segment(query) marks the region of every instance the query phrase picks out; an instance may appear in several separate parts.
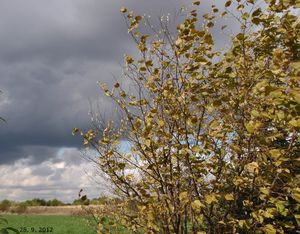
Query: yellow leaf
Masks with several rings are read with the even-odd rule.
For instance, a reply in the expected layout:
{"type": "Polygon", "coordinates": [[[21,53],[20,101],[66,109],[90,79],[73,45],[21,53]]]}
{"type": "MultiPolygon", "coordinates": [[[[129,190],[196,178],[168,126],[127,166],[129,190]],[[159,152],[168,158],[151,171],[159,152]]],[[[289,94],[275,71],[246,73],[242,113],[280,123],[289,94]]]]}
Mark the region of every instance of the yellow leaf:
{"type": "Polygon", "coordinates": [[[269,152],[274,159],[277,159],[281,154],[280,150],[278,149],[273,149],[269,151],[269,152]]]}
{"type": "Polygon", "coordinates": [[[145,145],[148,147],[152,146],[151,145],[151,140],[150,139],[146,139],[145,141],[145,145]]]}
{"type": "Polygon", "coordinates": [[[257,173],[259,168],[258,164],[256,163],[258,162],[252,162],[250,163],[245,166],[247,171],[251,173],[257,173]]]}
{"type": "Polygon", "coordinates": [[[289,121],[289,124],[294,127],[300,127],[300,119],[291,119],[293,120],[289,121]]]}
{"type": "Polygon", "coordinates": [[[300,104],[300,93],[296,92],[293,92],[292,94],[295,101],[300,104]]]}
{"type": "Polygon", "coordinates": [[[206,195],[205,199],[207,204],[212,204],[213,202],[217,202],[218,201],[215,194],[211,193],[213,194],[207,195],[206,195]]]}
{"type": "Polygon", "coordinates": [[[261,192],[266,195],[269,195],[269,189],[264,187],[259,189],[260,191],[261,192]]]}
{"type": "Polygon", "coordinates": [[[276,234],[276,230],[273,225],[269,224],[265,225],[267,226],[263,226],[265,227],[263,228],[266,234],[276,234]]]}
{"type": "Polygon", "coordinates": [[[299,204],[300,202],[300,188],[297,188],[292,191],[292,195],[293,199],[295,199],[299,204]]]}
{"type": "Polygon", "coordinates": [[[300,214],[295,214],[294,216],[298,225],[299,227],[300,225],[300,214]]]}
{"type": "Polygon", "coordinates": [[[133,63],[134,60],[129,56],[127,55],[126,54],[125,59],[127,64],[129,64],[133,63]]]}
{"type": "Polygon", "coordinates": [[[136,119],[135,124],[134,122],[134,127],[135,129],[139,129],[141,127],[142,123],[143,122],[139,119],[136,119]]]}
{"type": "Polygon", "coordinates": [[[232,194],[230,193],[225,195],[225,200],[230,201],[234,200],[234,198],[232,194]]]}
{"type": "Polygon", "coordinates": [[[246,221],[244,220],[239,220],[238,223],[240,227],[244,227],[246,225],[246,221]]]}
{"type": "Polygon", "coordinates": [[[124,98],[125,96],[126,98],[126,93],[122,90],[120,92],[120,96],[124,98]]]}
{"type": "Polygon", "coordinates": [[[187,200],[188,198],[188,193],[186,192],[181,192],[179,196],[180,201],[187,200]]]}
{"type": "Polygon", "coordinates": [[[204,205],[198,200],[196,200],[192,202],[191,205],[193,209],[198,210],[202,207],[204,207],[204,205]]]}
{"type": "Polygon", "coordinates": [[[162,120],[158,120],[157,122],[159,127],[163,127],[165,124],[166,123],[162,120]]]}
{"type": "Polygon", "coordinates": [[[255,129],[255,125],[253,121],[248,122],[250,123],[245,124],[246,130],[250,133],[254,133],[255,129]]]}
{"type": "Polygon", "coordinates": [[[198,145],[194,145],[191,150],[196,153],[198,153],[200,151],[200,147],[198,145]]]}

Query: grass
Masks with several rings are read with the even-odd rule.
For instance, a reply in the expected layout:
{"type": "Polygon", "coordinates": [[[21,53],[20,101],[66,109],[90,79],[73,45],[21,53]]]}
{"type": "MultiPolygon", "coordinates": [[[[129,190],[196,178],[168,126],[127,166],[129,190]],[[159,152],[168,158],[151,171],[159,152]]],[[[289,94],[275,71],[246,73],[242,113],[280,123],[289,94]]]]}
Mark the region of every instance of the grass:
{"type": "MultiPolygon", "coordinates": [[[[4,218],[8,220],[8,225],[15,228],[19,230],[21,234],[43,233],[56,234],[96,234],[95,225],[91,226],[92,220],[84,217],[72,216],[58,216],[54,215],[50,216],[44,215],[4,215],[4,218]]],[[[0,224],[0,229],[2,227],[0,224]]]]}

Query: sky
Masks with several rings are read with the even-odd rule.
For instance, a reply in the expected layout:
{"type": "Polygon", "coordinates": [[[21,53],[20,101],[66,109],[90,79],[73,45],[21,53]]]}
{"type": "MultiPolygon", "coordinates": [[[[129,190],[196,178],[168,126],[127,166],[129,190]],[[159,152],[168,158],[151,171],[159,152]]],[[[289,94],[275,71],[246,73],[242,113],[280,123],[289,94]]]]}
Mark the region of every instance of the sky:
{"type": "MultiPolygon", "coordinates": [[[[37,197],[47,199],[57,198],[64,201],[70,202],[77,198],[78,191],[83,188],[88,197],[96,197],[108,191],[108,185],[93,179],[97,174],[92,164],[85,160],[80,138],[72,136],[72,128],[77,127],[87,129],[90,123],[89,111],[94,104],[99,106],[99,113],[106,113],[107,119],[114,114],[115,108],[102,94],[97,85],[97,81],[105,82],[111,85],[117,81],[122,82],[122,67],[124,54],[136,54],[135,45],[128,34],[125,22],[119,10],[123,5],[137,13],[150,15],[155,18],[168,13],[172,14],[181,7],[183,2],[188,5],[191,1],[177,0],[53,0],[0,0],[0,89],[2,93],[0,97],[0,116],[5,118],[7,122],[0,125],[0,200],[7,199],[19,201],[37,197]]],[[[220,35],[217,39],[217,44],[224,44],[224,38],[220,35]]]]}

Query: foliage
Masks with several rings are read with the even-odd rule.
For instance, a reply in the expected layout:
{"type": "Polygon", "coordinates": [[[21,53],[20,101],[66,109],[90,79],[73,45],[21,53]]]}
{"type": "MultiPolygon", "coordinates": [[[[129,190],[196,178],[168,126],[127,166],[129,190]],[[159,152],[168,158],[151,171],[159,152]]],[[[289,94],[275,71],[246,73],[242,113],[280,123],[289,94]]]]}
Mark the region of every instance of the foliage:
{"type": "Polygon", "coordinates": [[[27,203],[22,202],[20,203],[15,204],[12,208],[11,206],[10,212],[13,213],[22,214],[26,212],[27,211],[27,207],[29,207],[25,204],[27,203]]]}
{"type": "Polygon", "coordinates": [[[0,217],[0,234],[9,234],[11,230],[14,233],[19,234],[20,232],[16,229],[12,227],[8,226],[7,227],[8,223],[7,219],[1,216],[0,217]],[[4,225],[5,227],[2,226],[4,225]]]}
{"type": "Polygon", "coordinates": [[[2,200],[0,204],[0,211],[3,212],[9,211],[10,208],[12,204],[12,202],[6,199],[4,200],[2,200]]]}
{"type": "Polygon", "coordinates": [[[141,55],[138,60],[128,55],[125,58],[126,65],[124,75],[131,80],[136,90],[136,94],[129,93],[117,82],[111,91],[104,85],[100,85],[104,91],[121,109],[124,116],[119,127],[110,121],[104,131],[93,129],[83,133],[84,145],[93,147],[99,154],[96,162],[99,167],[111,181],[117,193],[123,200],[111,216],[134,234],[143,229],[147,233],[293,233],[300,223],[299,157],[300,101],[299,77],[300,73],[299,48],[299,20],[295,14],[299,5],[299,1],[289,0],[266,0],[262,6],[254,0],[241,1],[235,0],[225,2],[225,10],[220,17],[230,14],[235,10],[240,13],[235,15],[241,27],[240,32],[231,38],[231,48],[222,53],[215,49],[211,31],[219,11],[216,6],[212,6],[212,13],[203,14],[203,27],[199,26],[200,17],[197,12],[200,2],[194,2],[194,8],[177,27],[177,33],[171,33],[166,22],[161,22],[161,31],[155,36],[143,35],[137,31],[143,17],[134,15],[125,8],[120,9],[128,21],[129,31],[137,45],[141,55]],[[119,149],[119,143],[126,136],[132,147],[130,153],[122,153],[119,149]]]}
{"type": "Polygon", "coordinates": [[[42,199],[38,198],[35,198],[31,200],[27,200],[23,203],[27,206],[59,206],[66,205],[63,202],[57,199],[49,200],[42,199]]]}

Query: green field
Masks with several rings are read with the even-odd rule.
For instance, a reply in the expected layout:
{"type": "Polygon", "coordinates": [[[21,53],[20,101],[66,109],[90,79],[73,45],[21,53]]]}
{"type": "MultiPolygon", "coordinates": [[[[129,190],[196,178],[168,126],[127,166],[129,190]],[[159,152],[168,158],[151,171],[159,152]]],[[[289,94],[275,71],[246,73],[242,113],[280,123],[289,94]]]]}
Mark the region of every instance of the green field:
{"type": "MultiPolygon", "coordinates": [[[[8,226],[11,226],[19,230],[21,234],[41,233],[58,234],[96,234],[95,225],[92,220],[87,218],[75,216],[61,216],[31,215],[4,215],[4,217],[8,222],[8,226]]],[[[5,226],[6,225],[1,225],[0,228],[5,226]]]]}

